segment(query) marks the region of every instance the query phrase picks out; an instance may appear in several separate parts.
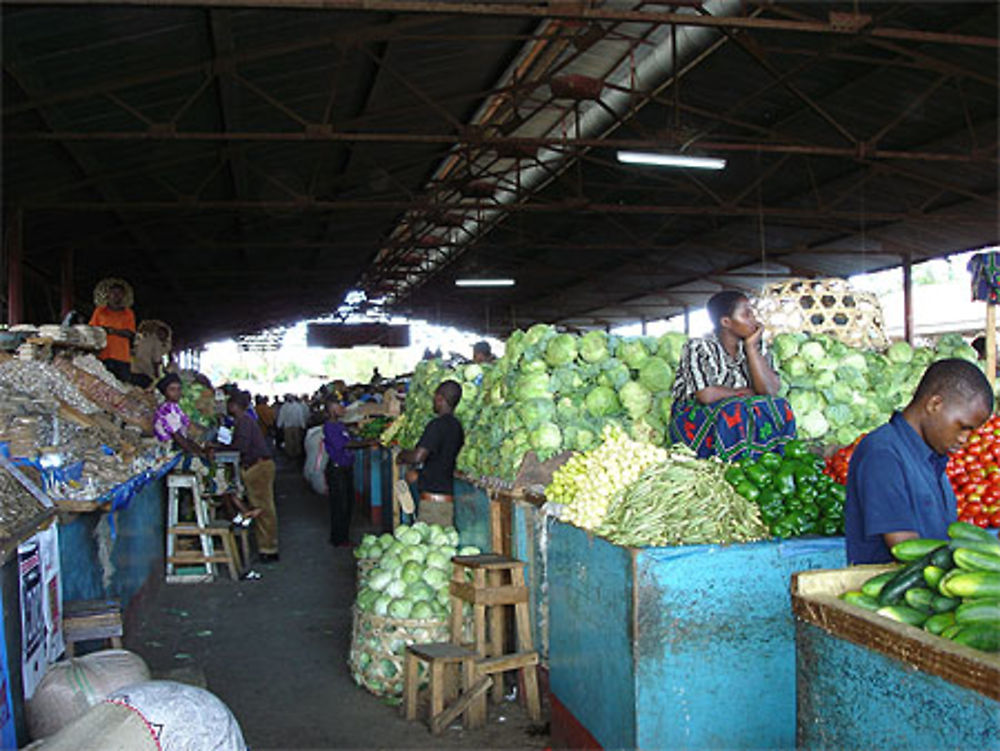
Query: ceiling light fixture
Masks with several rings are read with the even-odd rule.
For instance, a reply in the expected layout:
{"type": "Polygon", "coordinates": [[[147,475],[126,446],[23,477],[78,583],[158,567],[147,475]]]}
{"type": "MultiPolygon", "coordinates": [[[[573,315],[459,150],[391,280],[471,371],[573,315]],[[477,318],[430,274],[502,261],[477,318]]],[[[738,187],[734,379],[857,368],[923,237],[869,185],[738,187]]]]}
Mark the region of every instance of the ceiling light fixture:
{"type": "Polygon", "coordinates": [[[515,280],[509,278],[483,279],[468,278],[464,279],[459,279],[455,280],[455,285],[459,287],[511,287],[515,285],[515,280]]]}
{"type": "Polygon", "coordinates": [[[617,151],[617,160],[622,163],[674,167],[682,167],[702,169],[719,170],[724,169],[727,163],[725,159],[674,154],[666,154],[649,152],[617,151]]]}

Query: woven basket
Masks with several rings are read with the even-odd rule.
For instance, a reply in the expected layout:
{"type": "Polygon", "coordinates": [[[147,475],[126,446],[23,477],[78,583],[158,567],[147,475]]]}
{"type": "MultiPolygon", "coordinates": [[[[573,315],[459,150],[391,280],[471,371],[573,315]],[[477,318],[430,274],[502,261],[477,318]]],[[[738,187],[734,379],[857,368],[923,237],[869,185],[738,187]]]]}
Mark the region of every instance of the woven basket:
{"type": "MultiPolygon", "coordinates": [[[[355,605],[352,609],[353,620],[352,637],[348,663],[356,683],[375,695],[390,698],[398,698],[402,696],[405,647],[410,644],[444,642],[449,641],[449,625],[447,619],[397,619],[360,611],[355,605]]],[[[421,683],[426,685],[426,675],[421,671],[421,683]]]]}
{"type": "Polygon", "coordinates": [[[770,336],[781,333],[827,334],[852,347],[875,349],[884,349],[890,344],[885,332],[883,312],[877,296],[869,292],[855,289],[842,278],[814,279],[795,278],[765,286],[755,304],[756,314],[770,336]]]}

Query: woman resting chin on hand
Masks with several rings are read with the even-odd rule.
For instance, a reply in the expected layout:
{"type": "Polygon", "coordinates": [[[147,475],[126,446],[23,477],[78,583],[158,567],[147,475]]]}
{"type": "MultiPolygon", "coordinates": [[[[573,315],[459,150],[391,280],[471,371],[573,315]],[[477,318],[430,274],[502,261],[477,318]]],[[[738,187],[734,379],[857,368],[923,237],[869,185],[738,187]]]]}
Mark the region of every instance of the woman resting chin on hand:
{"type": "Polygon", "coordinates": [[[716,331],[707,337],[689,340],[684,347],[673,388],[673,402],[669,431],[670,440],[691,446],[701,458],[717,455],[729,461],[755,457],[778,448],[796,436],[794,415],[786,400],[776,397],[781,384],[769,354],[764,352],[762,344],[763,328],[755,318],[746,295],[733,291],[723,291],[713,296],[706,306],[716,331]]]}

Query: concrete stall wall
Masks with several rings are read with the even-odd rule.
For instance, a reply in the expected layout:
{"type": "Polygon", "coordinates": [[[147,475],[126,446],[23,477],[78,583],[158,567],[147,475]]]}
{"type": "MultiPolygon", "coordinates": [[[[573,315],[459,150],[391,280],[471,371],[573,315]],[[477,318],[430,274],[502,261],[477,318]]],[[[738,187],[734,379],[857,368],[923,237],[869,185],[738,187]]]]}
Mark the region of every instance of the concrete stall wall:
{"type": "Polygon", "coordinates": [[[603,748],[792,748],[795,744],[795,648],[789,589],[790,574],[798,570],[844,567],[843,538],[758,543],[747,545],[630,549],[617,546],[558,521],[552,525],[549,540],[549,677],[552,694],[564,712],[553,713],[553,740],[589,735],[603,748]]]}
{"type": "Polygon", "coordinates": [[[462,546],[475,546],[485,551],[491,551],[490,502],[487,492],[464,479],[456,478],[454,482],[455,495],[454,502],[454,511],[455,525],[459,533],[462,546]]]}
{"type": "Polygon", "coordinates": [[[547,539],[553,520],[545,516],[536,505],[525,501],[515,501],[512,505],[511,553],[513,557],[527,562],[526,579],[529,590],[533,636],[533,640],[543,665],[547,664],[549,649],[549,622],[547,565],[548,547],[547,539]]]}
{"type": "Polygon", "coordinates": [[[798,710],[797,747],[805,751],[835,748],[844,751],[865,751],[878,748],[945,749],[976,749],[980,751],[997,751],[1000,747],[1000,703],[978,692],[954,684],[938,676],[912,668],[893,658],[828,633],[810,623],[797,622],[798,710]]]}

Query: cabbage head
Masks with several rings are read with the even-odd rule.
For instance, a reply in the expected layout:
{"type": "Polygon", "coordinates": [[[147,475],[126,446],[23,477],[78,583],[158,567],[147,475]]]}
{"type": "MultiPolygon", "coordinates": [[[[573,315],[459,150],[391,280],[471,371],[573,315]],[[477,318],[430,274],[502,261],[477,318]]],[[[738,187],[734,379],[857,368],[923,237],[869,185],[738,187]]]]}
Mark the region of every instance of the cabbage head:
{"type": "Polygon", "coordinates": [[[535,429],[531,434],[530,440],[531,446],[539,455],[552,455],[560,451],[562,444],[562,435],[558,426],[551,422],[544,422],[535,429]]]}
{"type": "Polygon", "coordinates": [[[782,333],[775,336],[771,345],[775,355],[782,362],[798,354],[801,344],[805,338],[803,334],[786,333],[782,333]]]}
{"type": "Polygon", "coordinates": [[[437,591],[443,588],[447,588],[451,576],[450,572],[443,568],[437,567],[433,567],[425,570],[423,574],[423,581],[437,591]]]}
{"type": "Polygon", "coordinates": [[[368,588],[376,592],[381,592],[385,590],[393,579],[393,574],[389,571],[378,569],[370,574],[368,581],[368,588]]]}
{"type": "Polygon", "coordinates": [[[674,374],[669,364],[660,357],[649,357],[642,365],[639,370],[639,382],[651,392],[661,392],[670,389],[674,378],[674,374]]]}
{"type": "Polygon", "coordinates": [[[392,600],[392,597],[383,593],[378,596],[373,603],[372,610],[376,615],[383,616],[387,615],[388,607],[392,600]]]}
{"type": "Polygon", "coordinates": [[[807,412],[802,418],[796,417],[797,427],[802,436],[808,439],[818,439],[823,437],[829,430],[829,425],[822,412],[818,411],[807,412]]]}
{"type": "Polygon", "coordinates": [[[567,397],[562,397],[556,405],[556,414],[559,421],[563,423],[568,423],[573,421],[579,417],[580,407],[575,401],[567,397]]]}
{"type": "Polygon", "coordinates": [[[791,378],[800,378],[804,376],[808,373],[809,368],[808,364],[801,356],[795,355],[783,361],[781,371],[791,378]]]}
{"type": "Polygon", "coordinates": [[[811,340],[802,344],[799,349],[799,354],[806,363],[811,367],[827,358],[826,350],[820,342],[815,340],[811,340]]]}
{"type": "Polygon", "coordinates": [[[555,330],[551,325],[545,324],[536,324],[531,327],[525,332],[523,342],[525,348],[536,346],[549,338],[555,334],[555,330]]]}
{"type": "Polygon", "coordinates": [[[398,555],[389,553],[390,554],[383,555],[379,560],[379,569],[389,572],[393,572],[402,566],[403,562],[398,555]]]}
{"type": "Polygon", "coordinates": [[[907,342],[902,341],[891,344],[886,353],[887,357],[894,363],[909,363],[913,358],[913,349],[907,342]]]}
{"type": "Polygon", "coordinates": [[[584,379],[577,367],[573,365],[559,367],[552,375],[551,382],[551,389],[562,395],[570,394],[579,390],[584,387],[585,383],[584,379]]]}
{"type": "Polygon", "coordinates": [[[423,563],[426,555],[426,551],[422,544],[419,543],[408,547],[400,553],[400,559],[404,565],[409,562],[423,563]]]}
{"type": "Polygon", "coordinates": [[[634,420],[639,418],[649,412],[652,402],[652,396],[650,392],[647,388],[637,381],[631,381],[619,390],[619,394],[620,400],[628,413],[634,420]]]}
{"type": "Polygon", "coordinates": [[[383,593],[387,595],[391,598],[400,598],[405,595],[406,583],[400,579],[393,579],[386,588],[383,593]]]}
{"type": "Polygon", "coordinates": [[[688,338],[686,334],[679,332],[668,332],[659,337],[656,354],[660,357],[666,360],[668,364],[676,365],[679,361],[685,344],[688,338]]]}
{"type": "Polygon", "coordinates": [[[610,358],[604,362],[601,372],[597,380],[598,384],[604,386],[608,386],[614,389],[619,389],[630,380],[631,375],[628,366],[622,361],[615,358],[610,358]]]}
{"type": "Polygon", "coordinates": [[[582,427],[578,427],[576,431],[573,443],[572,448],[578,451],[585,451],[597,445],[598,439],[598,435],[593,431],[588,428],[582,427]]]}
{"type": "Polygon", "coordinates": [[[416,601],[411,609],[410,618],[412,619],[423,620],[432,619],[438,617],[432,604],[432,603],[425,601],[416,601]]]}
{"type": "Polygon", "coordinates": [[[821,411],[825,406],[825,401],[821,394],[811,390],[797,389],[790,392],[788,398],[789,403],[797,419],[801,416],[813,411],[821,411]]]}
{"type": "Polygon", "coordinates": [[[533,398],[517,404],[517,412],[523,424],[530,429],[536,427],[542,423],[550,421],[553,417],[555,413],[555,406],[550,398],[533,398]]]}
{"type": "Polygon", "coordinates": [[[535,398],[551,398],[550,387],[550,380],[548,374],[544,372],[537,372],[522,375],[517,379],[516,395],[518,401],[524,401],[535,398]]]}
{"type": "Polygon", "coordinates": [[[425,565],[430,569],[439,569],[446,572],[450,571],[451,565],[449,557],[439,548],[430,550],[427,554],[425,561],[425,565]]]}
{"type": "Polygon", "coordinates": [[[582,359],[589,363],[598,363],[607,359],[610,355],[608,348],[608,337],[606,333],[602,331],[594,330],[589,332],[582,337],[579,344],[579,352],[582,359]]]}
{"type": "Polygon", "coordinates": [[[392,618],[401,619],[406,619],[410,617],[412,610],[412,604],[410,600],[401,597],[392,600],[389,605],[387,614],[392,618]]]}
{"type": "Polygon", "coordinates": [[[630,369],[639,369],[649,356],[649,352],[641,339],[635,338],[623,340],[618,352],[618,356],[630,369]]]}
{"type": "Polygon", "coordinates": [[[409,561],[403,565],[400,574],[400,579],[407,584],[422,580],[422,575],[424,568],[422,564],[415,561],[409,561]]]}
{"type": "Polygon", "coordinates": [[[555,368],[571,363],[575,359],[577,354],[575,337],[567,333],[555,335],[548,343],[545,354],[545,360],[550,367],[555,368]]]}
{"type": "Polygon", "coordinates": [[[464,546],[459,549],[457,554],[461,556],[472,556],[479,555],[482,553],[481,549],[475,546],[464,546]]]}
{"type": "Polygon", "coordinates": [[[356,603],[359,609],[360,610],[366,612],[371,611],[374,605],[375,601],[379,596],[380,592],[366,587],[359,592],[356,599],[356,603]]]}
{"type": "Polygon", "coordinates": [[[620,409],[620,405],[618,397],[615,391],[611,388],[607,386],[598,386],[591,390],[587,395],[585,399],[585,405],[586,409],[591,416],[596,417],[608,416],[615,413],[620,409]]]}
{"type": "Polygon", "coordinates": [[[407,585],[406,592],[406,598],[415,601],[427,601],[436,597],[436,590],[422,580],[418,580],[407,585]]]}

